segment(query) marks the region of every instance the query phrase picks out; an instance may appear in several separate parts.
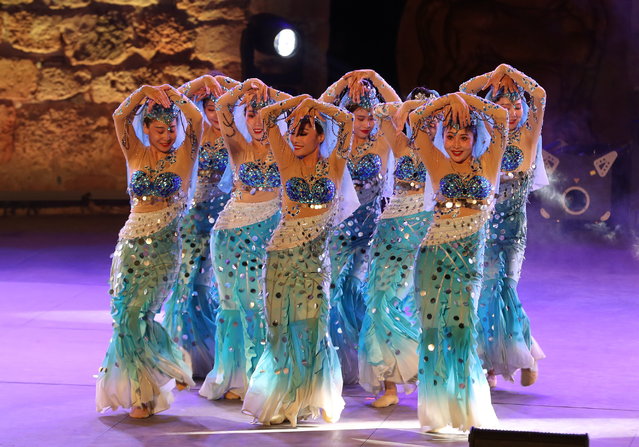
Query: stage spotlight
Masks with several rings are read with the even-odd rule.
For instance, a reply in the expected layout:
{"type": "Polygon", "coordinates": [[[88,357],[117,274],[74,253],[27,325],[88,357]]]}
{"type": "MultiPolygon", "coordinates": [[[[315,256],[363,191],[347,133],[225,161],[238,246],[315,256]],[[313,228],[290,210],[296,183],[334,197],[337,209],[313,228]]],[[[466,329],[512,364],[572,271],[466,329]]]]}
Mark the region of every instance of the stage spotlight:
{"type": "Polygon", "coordinates": [[[281,17],[264,13],[251,16],[241,38],[242,73],[244,79],[254,77],[261,78],[266,84],[293,94],[297,93],[302,78],[303,68],[303,38],[296,26],[281,17]]]}
{"type": "Polygon", "coordinates": [[[276,35],[273,43],[276,51],[280,56],[285,57],[289,57],[293,55],[297,48],[297,35],[292,29],[286,28],[283,29],[276,35]]]}

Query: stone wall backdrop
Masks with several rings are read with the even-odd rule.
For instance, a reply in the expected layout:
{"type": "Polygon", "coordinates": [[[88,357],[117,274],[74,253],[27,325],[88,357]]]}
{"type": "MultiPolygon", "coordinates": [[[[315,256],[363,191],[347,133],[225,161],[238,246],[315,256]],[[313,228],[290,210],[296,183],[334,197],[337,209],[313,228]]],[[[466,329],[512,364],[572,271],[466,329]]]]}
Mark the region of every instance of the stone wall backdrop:
{"type": "Polygon", "coordinates": [[[94,197],[125,198],[125,165],[113,129],[111,113],[131,91],[143,84],[157,85],[167,83],[177,86],[215,68],[237,79],[241,79],[240,39],[250,14],[269,12],[283,15],[292,14],[308,38],[314,39],[313,50],[306,56],[314,62],[306,80],[309,85],[323,85],[325,81],[321,56],[327,45],[327,36],[328,6],[302,7],[290,0],[269,2],[260,0],[2,0],[0,14],[0,202],[17,198],[76,199],[90,192],[94,197]]]}

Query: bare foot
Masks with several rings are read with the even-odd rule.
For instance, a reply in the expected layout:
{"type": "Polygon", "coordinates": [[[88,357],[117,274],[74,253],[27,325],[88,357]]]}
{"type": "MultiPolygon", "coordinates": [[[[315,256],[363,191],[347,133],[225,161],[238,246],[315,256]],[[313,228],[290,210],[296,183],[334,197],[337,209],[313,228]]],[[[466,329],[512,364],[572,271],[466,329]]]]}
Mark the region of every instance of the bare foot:
{"type": "Polygon", "coordinates": [[[389,406],[398,404],[399,400],[397,394],[385,394],[380,397],[371,403],[371,406],[378,408],[384,408],[389,406]]]}
{"type": "Polygon", "coordinates": [[[131,409],[129,415],[131,418],[142,419],[150,417],[151,415],[147,407],[143,406],[142,407],[136,406],[131,409]]]}
{"type": "Polygon", "coordinates": [[[227,391],[224,396],[225,399],[230,400],[237,400],[241,399],[241,396],[231,391],[227,391]]]}
{"type": "Polygon", "coordinates": [[[495,388],[497,385],[497,378],[495,374],[494,375],[494,370],[489,370],[486,377],[490,388],[495,388]]]}
{"type": "Polygon", "coordinates": [[[334,419],[328,416],[324,409],[322,409],[321,412],[322,417],[325,422],[329,423],[333,423],[335,422],[334,419]]]}
{"type": "Polygon", "coordinates": [[[530,386],[534,384],[537,380],[538,376],[538,372],[527,368],[528,369],[522,369],[521,372],[520,382],[522,386],[530,386]]]}

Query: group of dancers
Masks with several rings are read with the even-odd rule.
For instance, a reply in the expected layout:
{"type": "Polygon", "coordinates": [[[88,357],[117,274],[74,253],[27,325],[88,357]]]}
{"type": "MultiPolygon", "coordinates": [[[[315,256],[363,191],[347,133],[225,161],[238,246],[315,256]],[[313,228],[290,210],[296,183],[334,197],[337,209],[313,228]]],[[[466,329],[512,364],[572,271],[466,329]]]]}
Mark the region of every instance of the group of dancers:
{"type": "Polygon", "coordinates": [[[497,421],[489,393],[499,375],[510,381],[520,369],[522,386],[531,385],[537,379],[537,361],[545,356],[532,337],[529,321],[516,292],[526,243],[526,201],[530,190],[544,184],[545,174],[540,156],[546,92],[531,78],[504,63],[492,71],[461,84],[459,92],[442,95],[424,87],[416,87],[404,102],[384,79],[372,70],[349,71],[315,100],[308,95],[291,96],[254,79],[239,82],[214,72],[180,86],[141,86],[113,112],[116,132],[127,163],[131,213],[119,235],[110,275],[113,334],[97,379],[96,402],[98,412],[123,407],[135,418],[144,418],[168,408],[173,399],[172,389],[194,387],[193,377],[204,379],[198,393],[209,399],[241,399],[243,412],[264,426],[321,417],[328,422],[337,422],[344,407],[342,385],[356,383],[377,396],[373,408],[398,404],[398,387],[408,394],[418,388],[418,416],[422,428],[432,431],[494,425],[497,421]],[[153,319],[165,304],[163,325],[153,319]]]}

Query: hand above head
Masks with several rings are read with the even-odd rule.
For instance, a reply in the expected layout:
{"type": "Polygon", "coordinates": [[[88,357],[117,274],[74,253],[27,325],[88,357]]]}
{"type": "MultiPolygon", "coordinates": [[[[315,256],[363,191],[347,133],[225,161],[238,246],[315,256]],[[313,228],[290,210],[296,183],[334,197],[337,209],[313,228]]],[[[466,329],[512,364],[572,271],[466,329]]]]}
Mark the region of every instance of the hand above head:
{"type": "Polygon", "coordinates": [[[451,94],[447,111],[444,111],[445,120],[450,122],[457,123],[460,127],[464,128],[469,126],[471,122],[470,109],[467,103],[457,94],[451,94]]]}
{"type": "Polygon", "coordinates": [[[244,85],[248,86],[246,93],[252,93],[256,95],[259,101],[267,101],[269,96],[268,87],[259,79],[255,78],[251,78],[244,81],[244,85]]]}
{"type": "Polygon", "coordinates": [[[509,76],[505,75],[501,80],[499,87],[503,88],[504,92],[509,93],[514,93],[518,91],[518,86],[516,82],[509,76]]]}
{"type": "Polygon", "coordinates": [[[156,103],[161,105],[166,108],[168,108],[171,106],[171,102],[166,92],[173,89],[173,87],[167,84],[159,86],[144,86],[144,94],[151,100],[149,104],[149,110],[151,110],[152,106],[156,103]]]}

